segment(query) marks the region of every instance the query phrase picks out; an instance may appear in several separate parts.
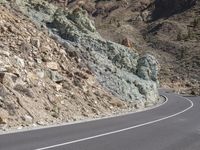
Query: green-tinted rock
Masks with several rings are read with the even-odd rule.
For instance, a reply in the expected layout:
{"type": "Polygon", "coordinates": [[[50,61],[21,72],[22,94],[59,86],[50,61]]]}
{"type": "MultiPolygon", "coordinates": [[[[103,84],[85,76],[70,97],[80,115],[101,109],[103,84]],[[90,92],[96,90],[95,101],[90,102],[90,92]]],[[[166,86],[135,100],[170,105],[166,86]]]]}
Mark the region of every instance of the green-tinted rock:
{"type": "MultiPolygon", "coordinates": [[[[26,11],[22,11],[38,22],[42,24],[46,23],[50,30],[51,36],[57,40],[61,43],[66,46],[67,49],[74,49],[79,57],[86,62],[91,69],[96,75],[97,80],[105,87],[115,95],[119,97],[124,100],[136,100],[154,102],[158,100],[157,82],[158,66],[157,62],[153,56],[147,55],[143,56],[140,58],[137,52],[133,49],[128,48],[119,44],[103,39],[97,31],[95,27],[94,22],[89,19],[86,12],[79,8],[75,9],[74,11],[64,10],[43,2],[44,1],[34,1],[34,5],[23,5],[26,9],[26,11]]],[[[57,80],[57,76],[50,76],[52,77],[57,80]]],[[[22,0],[23,3],[27,0],[22,0]]]]}

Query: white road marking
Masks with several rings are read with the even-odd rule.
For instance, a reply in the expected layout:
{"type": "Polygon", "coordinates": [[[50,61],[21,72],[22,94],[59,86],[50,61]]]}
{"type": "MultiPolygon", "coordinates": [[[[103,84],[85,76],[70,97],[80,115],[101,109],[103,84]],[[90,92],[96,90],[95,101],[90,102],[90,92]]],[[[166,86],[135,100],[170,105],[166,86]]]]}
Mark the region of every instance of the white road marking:
{"type": "Polygon", "coordinates": [[[115,114],[111,116],[100,117],[98,118],[86,119],[78,121],[64,123],[53,125],[42,126],[38,127],[34,127],[27,129],[28,128],[17,130],[4,132],[0,132],[0,135],[3,135],[12,134],[26,132],[40,130],[44,129],[48,129],[57,127],[61,127],[70,125],[79,124],[83,123],[96,121],[100,120],[109,119],[113,118],[120,117],[124,116],[138,113],[143,112],[149,111],[150,110],[155,109],[167,103],[168,101],[167,97],[163,95],[159,95],[165,98],[166,99],[163,103],[159,104],[158,104],[155,106],[135,111],[131,112],[127,112],[120,114],[115,115],[117,114],[115,114]]]}
{"type": "Polygon", "coordinates": [[[155,120],[145,123],[137,125],[122,129],[110,132],[109,132],[102,134],[97,135],[85,138],[80,139],[67,142],[63,143],[50,146],[36,149],[34,150],[44,150],[48,149],[62,146],[76,143],[89,140],[92,139],[93,139],[109,135],[118,133],[129,130],[144,126],[158,122],[174,117],[183,113],[187,111],[193,107],[194,106],[193,102],[189,99],[187,98],[183,98],[190,102],[191,105],[187,108],[179,112],[169,116],[155,120]]]}

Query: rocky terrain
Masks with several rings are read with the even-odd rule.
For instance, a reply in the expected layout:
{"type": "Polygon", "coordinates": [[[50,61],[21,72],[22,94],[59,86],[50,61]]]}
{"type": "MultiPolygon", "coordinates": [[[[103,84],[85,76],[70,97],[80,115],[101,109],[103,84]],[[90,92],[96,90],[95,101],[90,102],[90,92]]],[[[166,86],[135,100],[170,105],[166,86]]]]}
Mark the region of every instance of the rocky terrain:
{"type": "Polygon", "coordinates": [[[62,9],[59,4],[51,3],[47,1],[35,0],[18,0],[12,1],[0,0],[0,122],[2,129],[42,125],[72,121],[123,112],[156,104],[158,100],[158,81],[157,77],[160,66],[157,61],[152,55],[148,54],[140,56],[134,48],[130,48],[104,39],[98,32],[93,21],[89,19],[87,11],[75,6],[68,9],[62,9]]]}
{"type": "Polygon", "coordinates": [[[130,48],[136,49],[139,54],[143,54],[148,52],[156,56],[161,64],[161,70],[159,76],[160,83],[162,87],[168,87],[173,88],[178,91],[186,92],[192,94],[199,94],[200,84],[200,41],[200,2],[197,0],[95,0],[76,0],[72,1],[69,1],[67,8],[75,7],[79,5],[88,12],[95,22],[97,30],[104,38],[124,45],[130,48]]]}

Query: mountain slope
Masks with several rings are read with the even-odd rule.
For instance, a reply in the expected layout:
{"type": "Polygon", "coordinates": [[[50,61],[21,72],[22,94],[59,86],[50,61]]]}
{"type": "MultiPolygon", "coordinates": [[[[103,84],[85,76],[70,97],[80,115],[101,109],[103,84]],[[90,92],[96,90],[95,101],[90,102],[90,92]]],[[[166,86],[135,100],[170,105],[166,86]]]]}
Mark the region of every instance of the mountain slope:
{"type": "Polygon", "coordinates": [[[21,17],[21,14],[7,10],[7,8],[0,6],[0,64],[0,124],[6,124],[6,127],[12,127],[27,126],[35,124],[42,125],[53,123],[65,122],[83,119],[87,117],[94,117],[98,115],[104,115],[119,111],[121,109],[134,108],[134,104],[130,105],[114,97],[103,89],[97,82],[90,70],[86,66],[82,66],[81,62],[77,63],[75,53],[73,59],[69,54],[65,52],[66,48],[62,46],[54,40],[48,37],[47,33],[41,31],[25,17],[21,17]]]}
{"type": "Polygon", "coordinates": [[[43,125],[53,123],[65,122],[83,119],[89,117],[94,117],[131,110],[136,108],[145,107],[157,103],[158,99],[157,82],[157,76],[159,68],[158,63],[154,57],[148,54],[140,57],[134,50],[107,40],[103,39],[97,31],[92,21],[87,17],[87,13],[81,9],[63,10],[56,6],[44,1],[36,1],[17,0],[13,2],[7,1],[1,1],[0,12],[0,31],[0,49],[1,47],[0,58],[1,62],[0,73],[1,88],[0,93],[0,124],[5,125],[4,127],[15,127],[24,126],[43,125]]]}
{"type": "MultiPolygon", "coordinates": [[[[200,10],[200,3],[196,0],[114,0],[108,1],[101,0],[95,1],[89,0],[81,5],[90,13],[90,15],[94,18],[97,29],[103,37],[112,41],[123,44],[129,47],[134,48],[141,54],[149,52],[156,56],[161,65],[161,69],[159,77],[161,85],[162,86],[175,88],[177,90],[182,89],[194,94],[200,93],[199,89],[200,75],[200,49],[199,41],[200,39],[200,10]]],[[[75,7],[79,0],[72,2],[70,2],[68,7],[75,7]]]]}

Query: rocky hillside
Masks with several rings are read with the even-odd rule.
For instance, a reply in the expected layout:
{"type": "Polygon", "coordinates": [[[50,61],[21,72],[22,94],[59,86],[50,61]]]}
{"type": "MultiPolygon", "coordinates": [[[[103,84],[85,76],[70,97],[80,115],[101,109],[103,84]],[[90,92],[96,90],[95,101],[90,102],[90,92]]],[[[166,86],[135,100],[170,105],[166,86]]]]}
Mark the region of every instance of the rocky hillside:
{"type": "Polygon", "coordinates": [[[147,54],[140,57],[135,50],[107,40],[103,39],[97,31],[93,22],[88,17],[87,12],[79,8],[67,10],[60,9],[60,6],[53,5],[45,1],[36,0],[30,1],[23,0],[9,1],[2,0],[0,8],[0,82],[0,123],[3,128],[25,126],[42,125],[54,123],[74,121],[90,117],[95,117],[117,113],[151,105],[157,103],[158,97],[157,85],[158,83],[157,77],[159,66],[155,58],[151,55],[147,54]]]}
{"type": "Polygon", "coordinates": [[[199,89],[200,83],[200,45],[200,4],[199,0],[99,0],[95,1],[91,0],[77,0],[73,1],[69,1],[68,8],[75,7],[79,5],[88,12],[95,21],[96,27],[99,33],[105,38],[137,50],[139,54],[142,54],[148,52],[156,56],[161,64],[161,72],[159,76],[161,85],[165,87],[171,87],[177,90],[181,89],[192,94],[196,94],[200,93],[199,89]]]}

